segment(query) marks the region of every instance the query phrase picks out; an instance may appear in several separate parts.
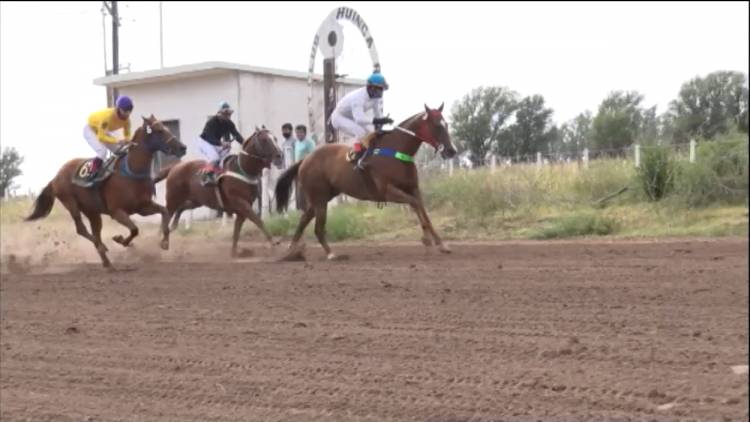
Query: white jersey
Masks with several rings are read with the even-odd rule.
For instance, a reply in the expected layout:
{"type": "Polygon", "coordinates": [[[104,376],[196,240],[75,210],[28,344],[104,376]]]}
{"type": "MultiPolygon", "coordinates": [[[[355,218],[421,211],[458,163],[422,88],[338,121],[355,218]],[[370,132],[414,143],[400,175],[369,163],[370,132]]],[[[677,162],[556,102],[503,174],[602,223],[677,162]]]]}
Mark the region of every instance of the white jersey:
{"type": "Polygon", "coordinates": [[[355,122],[362,127],[368,127],[372,125],[373,117],[378,118],[383,117],[383,102],[382,98],[370,98],[366,87],[362,87],[345,95],[339,102],[331,115],[336,115],[355,122]],[[372,110],[373,116],[370,118],[366,112],[372,110]]]}

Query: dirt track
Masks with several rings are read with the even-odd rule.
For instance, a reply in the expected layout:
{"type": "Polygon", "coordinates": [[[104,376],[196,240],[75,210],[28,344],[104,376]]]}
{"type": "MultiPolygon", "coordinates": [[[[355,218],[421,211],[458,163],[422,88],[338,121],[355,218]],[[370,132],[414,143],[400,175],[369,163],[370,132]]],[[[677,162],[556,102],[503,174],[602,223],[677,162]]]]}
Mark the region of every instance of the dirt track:
{"type": "Polygon", "coordinates": [[[746,239],[657,242],[532,242],[485,244],[454,244],[452,256],[428,255],[418,245],[337,246],[352,255],[349,261],[328,263],[317,246],[307,251],[308,262],[283,263],[243,262],[239,263],[143,262],[136,271],[106,274],[94,263],[3,275],[1,287],[0,415],[2,420],[294,420],[356,421],[417,420],[435,421],[494,420],[748,420],[748,377],[732,373],[732,365],[748,365],[748,244],[746,239]]]}

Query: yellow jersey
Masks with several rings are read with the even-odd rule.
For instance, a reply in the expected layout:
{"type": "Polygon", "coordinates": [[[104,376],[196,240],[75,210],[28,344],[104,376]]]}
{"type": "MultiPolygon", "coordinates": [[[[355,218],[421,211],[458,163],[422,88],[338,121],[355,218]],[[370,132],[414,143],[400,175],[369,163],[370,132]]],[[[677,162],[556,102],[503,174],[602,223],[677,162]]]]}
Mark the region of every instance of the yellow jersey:
{"type": "Polygon", "coordinates": [[[130,140],[130,123],[129,119],[125,120],[120,119],[115,108],[106,108],[106,109],[92,113],[88,119],[89,126],[94,130],[97,135],[98,139],[102,142],[115,144],[119,141],[114,137],[109,134],[112,132],[120,129],[124,129],[124,134],[126,142],[130,140]]]}

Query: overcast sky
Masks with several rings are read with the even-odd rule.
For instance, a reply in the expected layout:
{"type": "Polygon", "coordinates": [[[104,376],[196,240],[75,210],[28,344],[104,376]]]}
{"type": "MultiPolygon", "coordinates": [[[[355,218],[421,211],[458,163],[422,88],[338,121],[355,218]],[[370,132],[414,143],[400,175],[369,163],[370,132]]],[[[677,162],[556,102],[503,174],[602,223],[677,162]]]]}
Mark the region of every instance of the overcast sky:
{"type": "MultiPolygon", "coordinates": [[[[541,94],[555,111],[554,120],[560,124],[586,109],[594,111],[608,91],[637,89],[644,94],[647,107],[656,104],[661,113],[685,80],[717,70],[748,71],[748,2],[631,3],[586,3],[307,2],[303,3],[169,2],[163,3],[164,59],[165,67],[213,60],[305,71],[314,34],[323,19],[337,6],[352,6],[366,21],[377,46],[383,71],[391,87],[385,97],[385,110],[398,121],[420,110],[424,102],[434,107],[445,101],[448,108],[473,88],[482,85],[504,85],[524,95],[541,94]]],[[[68,159],[93,155],[81,135],[88,114],[106,106],[105,88],[93,85],[92,80],[104,74],[104,51],[101,2],[36,3],[1,2],[0,7],[0,145],[16,147],[25,157],[24,174],[18,180],[23,192],[42,188],[68,159]]],[[[119,2],[122,17],[120,62],[137,71],[159,68],[159,25],[158,2],[119,2]]],[[[350,24],[344,21],[344,54],[338,62],[339,72],[364,79],[372,68],[362,35],[350,24]]],[[[107,19],[107,55],[111,67],[110,23],[107,19]]],[[[316,67],[319,72],[323,65],[319,54],[316,67]]],[[[149,113],[136,107],[136,114],[149,113]]]]}

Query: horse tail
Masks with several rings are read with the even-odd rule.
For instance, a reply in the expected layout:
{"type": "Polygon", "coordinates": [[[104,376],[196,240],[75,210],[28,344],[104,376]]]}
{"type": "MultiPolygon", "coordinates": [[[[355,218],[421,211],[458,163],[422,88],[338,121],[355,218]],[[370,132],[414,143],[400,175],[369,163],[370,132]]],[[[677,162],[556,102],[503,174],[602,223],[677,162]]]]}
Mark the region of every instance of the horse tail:
{"type": "Polygon", "coordinates": [[[159,174],[157,176],[154,180],[154,185],[155,185],[163,180],[167,178],[170,172],[175,166],[177,164],[174,164],[170,166],[160,170],[159,174]]]}
{"type": "Polygon", "coordinates": [[[291,186],[295,178],[297,177],[300,165],[304,161],[299,161],[292,166],[283,173],[278,180],[275,189],[275,195],[277,206],[277,211],[280,213],[287,209],[290,197],[291,186]]]}
{"type": "Polygon", "coordinates": [[[49,215],[53,207],[55,199],[52,183],[51,181],[43,190],[39,197],[35,200],[34,207],[32,214],[25,219],[25,221],[32,221],[44,218],[49,215]]]}

